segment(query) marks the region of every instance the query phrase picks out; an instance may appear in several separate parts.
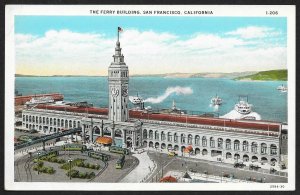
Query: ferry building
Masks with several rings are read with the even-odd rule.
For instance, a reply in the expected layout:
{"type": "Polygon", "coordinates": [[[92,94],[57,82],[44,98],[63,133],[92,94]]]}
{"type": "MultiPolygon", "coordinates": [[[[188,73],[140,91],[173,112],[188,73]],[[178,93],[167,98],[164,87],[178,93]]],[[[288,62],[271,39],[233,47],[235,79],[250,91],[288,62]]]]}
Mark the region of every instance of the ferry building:
{"type": "Polygon", "coordinates": [[[109,103],[108,108],[82,107],[55,104],[49,105],[38,105],[30,109],[23,110],[22,115],[22,128],[29,129],[34,129],[45,132],[53,133],[76,127],[81,127],[82,142],[94,142],[97,138],[106,137],[110,137],[112,141],[112,145],[117,145],[121,147],[140,148],[155,148],[164,152],[171,150],[177,151],[179,155],[192,155],[200,159],[208,156],[213,157],[218,157],[224,159],[231,159],[256,162],[263,162],[272,164],[281,162],[281,147],[282,133],[284,129],[283,125],[279,122],[225,119],[173,113],[153,113],[143,110],[130,110],[128,107],[128,101],[129,71],[121,51],[120,43],[118,38],[115,48],[115,52],[113,56],[113,61],[108,68],[108,92],[109,103]]]}

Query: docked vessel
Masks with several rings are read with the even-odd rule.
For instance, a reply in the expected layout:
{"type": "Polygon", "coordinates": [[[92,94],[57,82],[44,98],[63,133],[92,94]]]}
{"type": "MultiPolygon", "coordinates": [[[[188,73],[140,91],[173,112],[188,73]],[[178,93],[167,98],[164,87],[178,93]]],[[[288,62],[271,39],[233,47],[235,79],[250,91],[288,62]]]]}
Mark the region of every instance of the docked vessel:
{"type": "Polygon", "coordinates": [[[221,118],[234,119],[234,120],[238,119],[253,120],[261,120],[261,116],[257,113],[252,111],[252,105],[248,103],[248,98],[246,95],[246,100],[243,98],[241,98],[245,96],[240,96],[237,104],[235,104],[234,109],[228,113],[222,116],[219,117],[221,118]]]}
{"type": "Polygon", "coordinates": [[[235,110],[240,113],[243,114],[248,114],[252,111],[251,110],[252,105],[247,102],[249,101],[242,100],[238,100],[240,101],[236,104],[235,105],[235,110]]]}
{"type": "Polygon", "coordinates": [[[278,90],[282,92],[287,92],[287,87],[282,84],[283,85],[278,86],[277,89],[278,90]]]}
{"type": "Polygon", "coordinates": [[[52,103],[54,102],[54,99],[52,97],[48,96],[44,97],[34,97],[30,99],[30,100],[25,103],[26,106],[27,104],[27,106],[39,104],[52,103]]]}
{"type": "Polygon", "coordinates": [[[211,99],[211,104],[214,106],[223,104],[222,103],[222,99],[217,95],[211,99]]]}

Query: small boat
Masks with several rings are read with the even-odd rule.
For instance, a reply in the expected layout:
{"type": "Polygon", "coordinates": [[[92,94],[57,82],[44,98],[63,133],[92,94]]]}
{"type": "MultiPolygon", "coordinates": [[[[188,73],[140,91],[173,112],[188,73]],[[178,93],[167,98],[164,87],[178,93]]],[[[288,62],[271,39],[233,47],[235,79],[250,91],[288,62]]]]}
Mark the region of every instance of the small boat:
{"type": "Polygon", "coordinates": [[[240,98],[238,103],[236,104],[235,105],[235,109],[238,113],[243,114],[248,114],[252,111],[251,110],[252,105],[248,103],[248,97],[247,100],[244,100],[240,98]]]}
{"type": "Polygon", "coordinates": [[[278,90],[282,92],[287,92],[287,87],[282,84],[283,85],[278,86],[277,89],[278,90]]]}
{"type": "Polygon", "coordinates": [[[52,103],[54,102],[54,99],[52,97],[48,96],[44,97],[34,97],[25,103],[25,105],[35,105],[39,104],[52,103]]]}
{"type": "Polygon", "coordinates": [[[221,105],[222,103],[222,99],[218,96],[217,95],[211,99],[211,104],[215,106],[216,105],[221,105]]]}

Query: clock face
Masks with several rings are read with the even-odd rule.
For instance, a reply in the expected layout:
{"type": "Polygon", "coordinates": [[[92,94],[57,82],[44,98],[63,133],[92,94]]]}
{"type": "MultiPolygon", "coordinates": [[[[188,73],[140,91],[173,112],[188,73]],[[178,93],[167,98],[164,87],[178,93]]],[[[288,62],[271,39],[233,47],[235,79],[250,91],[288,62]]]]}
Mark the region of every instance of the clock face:
{"type": "Polygon", "coordinates": [[[111,90],[111,94],[115,97],[117,97],[119,93],[119,90],[115,88],[112,88],[111,90]]]}
{"type": "Polygon", "coordinates": [[[122,96],[127,97],[128,95],[128,90],[127,86],[122,86],[122,96]]]}

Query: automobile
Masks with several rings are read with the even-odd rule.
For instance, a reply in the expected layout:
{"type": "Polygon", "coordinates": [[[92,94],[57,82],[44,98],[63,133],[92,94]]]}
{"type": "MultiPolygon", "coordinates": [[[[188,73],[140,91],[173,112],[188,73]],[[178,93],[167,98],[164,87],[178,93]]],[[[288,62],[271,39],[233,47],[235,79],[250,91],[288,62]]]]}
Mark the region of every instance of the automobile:
{"type": "Polygon", "coordinates": [[[286,165],[284,164],[282,164],[281,167],[281,169],[286,169],[286,165]]]}
{"type": "Polygon", "coordinates": [[[250,164],[249,166],[249,170],[259,170],[257,169],[262,168],[257,165],[250,164]]]}
{"type": "Polygon", "coordinates": [[[173,151],[169,151],[168,154],[168,156],[178,156],[176,155],[178,154],[173,151]]]}
{"type": "Polygon", "coordinates": [[[191,168],[190,167],[189,171],[194,173],[198,172],[197,171],[191,168]]]}
{"type": "Polygon", "coordinates": [[[234,168],[242,168],[246,166],[245,164],[241,163],[235,163],[234,166],[234,168]]]}
{"type": "Polygon", "coordinates": [[[276,169],[272,168],[270,168],[270,173],[276,173],[278,171],[276,169]]]}

